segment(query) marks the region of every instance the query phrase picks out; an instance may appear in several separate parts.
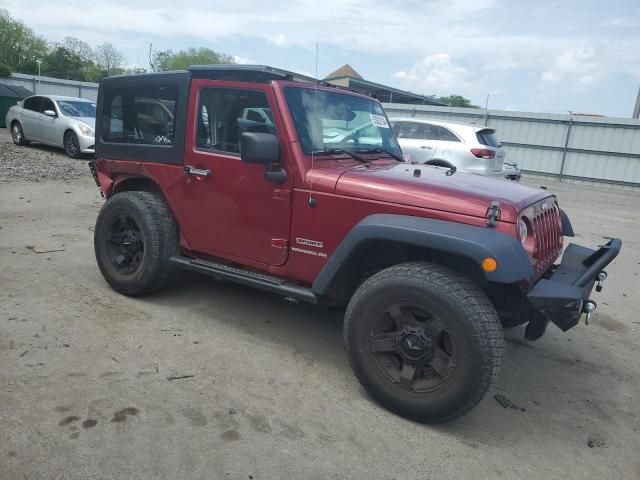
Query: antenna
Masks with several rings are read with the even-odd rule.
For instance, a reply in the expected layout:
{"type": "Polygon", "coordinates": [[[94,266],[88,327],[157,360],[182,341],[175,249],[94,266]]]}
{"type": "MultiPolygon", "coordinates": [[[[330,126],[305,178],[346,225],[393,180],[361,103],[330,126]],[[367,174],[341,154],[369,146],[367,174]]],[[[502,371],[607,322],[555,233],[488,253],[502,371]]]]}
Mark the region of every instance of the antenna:
{"type": "MultiPolygon", "coordinates": [[[[313,134],[312,142],[311,161],[311,173],[309,193],[308,202],[308,206],[313,209],[316,205],[316,200],[312,197],[313,187],[313,177],[315,162],[316,138],[316,134],[317,128],[312,128],[313,134]]],[[[319,44],[316,43],[315,75],[314,92],[313,121],[315,123],[317,119],[317,98],[318,76],[318,66],[319,48],[319,44]]],[[[319,126],[322,128],[322,125],[319,126]]]]}

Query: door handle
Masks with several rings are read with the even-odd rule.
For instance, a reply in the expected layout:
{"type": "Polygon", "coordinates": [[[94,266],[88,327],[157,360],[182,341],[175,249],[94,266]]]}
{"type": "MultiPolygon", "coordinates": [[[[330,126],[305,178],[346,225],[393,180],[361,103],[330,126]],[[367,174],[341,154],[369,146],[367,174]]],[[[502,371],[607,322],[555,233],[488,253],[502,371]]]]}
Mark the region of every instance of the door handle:
{"type": "Polygon", "coordinates": [[[195,168],[191,166],[185,166],[184,169],[185,174],[190,175],[209,177],[212,173],[211,170],[207,169],[203,169],[195,168]]]}
{"type": "Polygon", "coordinates": [[[420,148],[423,149],[431,149],[434,147],[426,145],[421,145],[420,148]]]}

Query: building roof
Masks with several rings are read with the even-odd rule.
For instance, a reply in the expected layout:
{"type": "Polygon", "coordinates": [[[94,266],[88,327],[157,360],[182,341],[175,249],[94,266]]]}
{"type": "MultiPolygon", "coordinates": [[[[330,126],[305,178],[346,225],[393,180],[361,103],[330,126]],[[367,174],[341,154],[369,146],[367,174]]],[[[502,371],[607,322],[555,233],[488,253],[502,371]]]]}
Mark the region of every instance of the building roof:
{"type": "Polygon", "coordinates": [[[380,102],[387,103],[397,103],[414,104],[438,106],[446,106],[446,104],[437,101],[427,96],[406,91],[366,80],[353,69],[349,64],[345,64],[327,76],[324,81],[330,83],[336,82],[337,85],[345,86],[353,90],[376,97],[380,102]]]}
{"type": "Polygon", "coordinates": [[[33,95],[33,93],[27,89],[23,87],[17,86],[11,86],[1,83],[0,84],[0,97],[9,97],[21,99],[33,95]]]}
{"type": "Polygon", "coordinates": [[[363,80],[363,77],[354,70],[349,64],[345,64],[336,70],[325,77],[324,81],[328,80],[340,78],[351,78],[356,79],[363,80]]]}

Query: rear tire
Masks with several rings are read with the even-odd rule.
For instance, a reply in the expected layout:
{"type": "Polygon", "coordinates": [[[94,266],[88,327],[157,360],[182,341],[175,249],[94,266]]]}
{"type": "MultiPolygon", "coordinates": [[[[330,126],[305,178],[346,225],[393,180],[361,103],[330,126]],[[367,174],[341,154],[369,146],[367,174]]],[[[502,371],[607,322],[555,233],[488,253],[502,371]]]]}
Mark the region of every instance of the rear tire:
{"type": "Polygon", "coordinates": [[[157,195],[149,192],[131,191],[115,194],[103,205],[96,222],[94,237],[94,247],[97,263],[105,279],[114,290],[127,296],[136,296],[155,292],[166,286],[173,270],[168,259],[179,251],[179,237],[177,225],[164,200],[157,195]]]}
{"type": "Polygon", "coordinates": [[[438,423],[452,420],[469,412],[483,397],[497,377],[504,353],[504,337],[496,311],[489,299],[478,286],[460,275],[440,265],[417,262],[397,265],[386,269],[371,277],[360,286],[350,301],[345,315],[344,338],[349,361],[358,380],[373,398],[386,408],[404,417],[426,423],[438,423]]]}
{"type": "Polygon", "coordinates": [[[15,145],[22,146],[28,145],[29,141],[25,139],[24,133],[21,125],[18,121],[14,121],[11,126],[11,131],[12,139],[15,145]]]}
{"type": "Polygon", "coordinates": [[[70,131],[65,132],[63,139],[63,143],[65,154],[69,157],[74,159],[78,159],[81,155],[81,151],[77,135],[73,131],[69,130],[70,131]]]}

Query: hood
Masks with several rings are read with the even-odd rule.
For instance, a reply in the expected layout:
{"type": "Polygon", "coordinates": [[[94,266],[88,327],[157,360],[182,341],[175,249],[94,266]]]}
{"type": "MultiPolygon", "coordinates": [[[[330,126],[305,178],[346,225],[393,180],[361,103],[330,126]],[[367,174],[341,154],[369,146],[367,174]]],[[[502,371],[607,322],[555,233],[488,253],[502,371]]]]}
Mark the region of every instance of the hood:
{"type": "Polygon", "coordinates": [[[463,172],[457,172],[448,176],[446,168],[402,163],[394,164],[372,164],[364,165],[348,170],[339,177],[335,189],[336,194],[370,199],[378,201],[408,205],[435,210],[445,211],[484,218],[492,201],[499,201],[501,205],[501,221],[516,223],[520,211],[539,200],[552,196],[549,192],[517,183],[463,172]]]}
{"type": "Polygon", "coordinates": [[[93,129],[95,130],[95,117],[68,117],[81,122],[84,123],[89,126],[93,129]]]}

